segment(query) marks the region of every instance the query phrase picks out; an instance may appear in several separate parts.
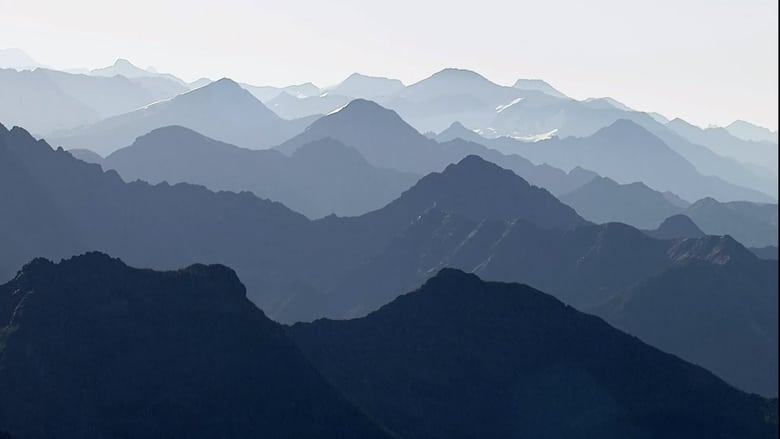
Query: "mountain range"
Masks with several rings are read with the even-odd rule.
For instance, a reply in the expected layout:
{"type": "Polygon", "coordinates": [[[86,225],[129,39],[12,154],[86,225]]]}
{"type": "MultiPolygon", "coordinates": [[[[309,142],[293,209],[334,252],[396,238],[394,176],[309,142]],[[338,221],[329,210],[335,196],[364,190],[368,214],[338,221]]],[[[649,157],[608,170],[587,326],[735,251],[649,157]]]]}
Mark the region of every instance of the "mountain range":
{"type": "Polygon", "coordinates": [[[141,180],[154,184],[162,182],[201,184],[215,191],[250,191],[259,197],[277,201],[312,218],[322,217],[333,213],[342,216],[358,215],[381,207],[396,198],[419,179],[419,175],[372,167],[356,150],[332,139],[325,138],[306,144],[288,157],[275,150],[251,150],[212,140],[186,128],[174,126],[156,129],[136,139],[130,146],[117,150],[105,158],[74,154],[85,161],[100,163],[103,168],[116,170],[126,181],[141,180]]]}
{"type": "Polygon", "coordinates": [[[401,296],[366,317],[346,321],[324,320],[291,326],[290,333],[308,358],[355,403],[404,438],[493,437],[579,437],[583,438],[664,437],[769,437],[776,432],[776,425],[764,425],[767,413],[774,409],[770,403],[737,391],[708,372],[651,347],[607,325],[598,318],[581,313],[526,285],[487,282],[458,270],[444,269],[415,291],[401,296]]]}
{"type": "Polygon", "coordinates": [[[13,280],[0,287],[0,364],[0,425],[19,438],[71,437],[213,437],[238,438],[265,436],[286,437],[390,438],[389,434],[344,397],[315,370],[285,333],[282,326],[270,320],[245,297],[245,289],[231,269],[217,265],[194,265],[176,271],[160,272],[130,268],[120,261],[98,253],[89,253],[57,263],[37,258],[23,267],[13,280]]]}
{"type": "Polygon", "coordinates": [[[266,107],[249,92],[230,79],[222,79],[164,101],[157,102],[131,112],[105,119],[93,124],[54,134],[48,138],[51,143],[68,148],[86,148],[104,156],[122,147],[129,145],[137,138],[157,128],[173,125],[184,126],[214,139],[253,149],[266,148],[281,142],[303,130],[310,121],[304,119],[289,121],[280,118],[266,107]]]}

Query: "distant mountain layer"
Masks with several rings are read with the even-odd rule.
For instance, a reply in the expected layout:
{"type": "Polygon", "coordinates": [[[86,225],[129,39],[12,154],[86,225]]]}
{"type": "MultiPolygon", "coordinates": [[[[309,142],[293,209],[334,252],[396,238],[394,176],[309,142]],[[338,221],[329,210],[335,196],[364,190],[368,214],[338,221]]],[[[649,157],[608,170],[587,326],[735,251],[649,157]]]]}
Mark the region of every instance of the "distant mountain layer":
{"type": "Polygon", "coordinates": [[[555,194],[568,192],[583,184],[596,174],[585,175],[575,174],[571,175],[547,165],[535,165],[519,155],[506,155],[478,144],[458,139],[441,143],[423,136],[407,123],[396,113],[373,102],[357,98],[338,111],[318,119],[300,134],[280,145],[278,149],[288,155],[303,145],[322,138],[332,138],[355,148],[374,166],[421,174],[440,171],[450,164],[455,163],[469,155],[477,155],[519,174],[533,184],[543,187],[555,194]]]}
{"type": "Polygon", "coordinates": [[[139,179],[155,184],[164,181],[174,184],[181,182],[201,184],[213,190],[250,191],[259,197],[281,202],[292,209],[313,218],[321,217],[333,213],[343,216],[359,215],[382,207],[397,197],[420,178],[417,174],[374,168],[355,150],[335,140],[326,138],[307,144],[288,157],[275,150],[250,150],[212,140],[184,127],[167,127],[157,129],[139,138],[131,145],[116,151],[100,162],[104,169],[115,169],[127,182],[139,179]]]}
{"type": "MultiPolygon", "coordinates": [[[[777,173],[778,149],[776,134],[774,141],[768,140],[746,140],[732,134],[730,130],[737,130],[744,133],[747,129],[751,133],[759,127],[751,128],[743,124],[733,125],[729,128],[723,128],[719,127],[702,129],[677,118],[669,122],[666,126],[693,143],[706,146],[720,155],[733,158],[742,162],[765,167],[777,173]]],[[[771,137],[771,134],[764,137],[771,137]]]]}
{"type": "Polygon", "coordinates": [[[712,235],[730,235],[747,246],[758,247],[777,244],[778,239],[777,222],[777,204],[742,202],[733,202],[721,203],[712,198],[704,198],[686,206],[672,194],[663,194],[653,190],[641,183],[619,184],[609,178],[597,178],[572,192],[560,196],[561,200],[572,207],[585,218],[593,222],[602,223],[617,221],[645,229],[653,229],[667,218],[674,215],[683,214],[690,218],[704,233],[712,235]]]}
{"type": "Polygon", "coordinates": [[[725,127],[728,132],[734,136],[744,140],[757,141],[766,141],[778,144],[778,135],[777,131],[773,131],[750,123],[745,121],[738,120],[725,127]]]}
{"type": "Polygon", "coordinates": [[[390,437],[338,392],[307,362],[279,325],[271,321],[246,298],[244,288],[233,271],[221,265],[196,265],[170,272],[133,269],[100,253],[90,253],[55,264],[39,258],[24,266],[12,281],[0,286],[0,389],[0,426],[19,438],[76,437],[215,437],[238,438],[267,436],[280,437],[390,437]]]}
{"type": "Polygon", "coordinates": [[[138,137],[158,128],[173,125],[180,125],[197,131],[209,137],[232,144],[253,149],[266,148],[281,142],[303,130],[311,122],[307,120],[287,121],[278,117],[247,91],[229,79],[222,79],[168,100],[155,103],[128,113],[102,120],[94,124],[56,134],[49,137],[51,143],[69,148],[86,148],[105,156],[122,147],[129,145],[138,137]]]}
{"type": "Polygon", "coordinates": [[[0,69],[0,122],[5,124],[25,126],[39,135],[47,135],[57,130],[68,129],[95,122],[99,119],[130,111],[159,100],[169,98],[187,90],[184,86],[163,78],[153,78],[97,77],[80,74],[73,74],[39,68],[33,71],[18,71],[10,69],[0,69]]]}
{"type": "Polygon", "coordinates": [[[604,438],[645,437],[772,437],[777,434],[776,420],[770,420],[775,403],[737,391],[703,369],[659,351],[605,324],[602,320],[581,313],[526,285],[485,282],[473,275],[445,268],[418,290],[401,296],[365,318],[343,321],[320,320],[291,327],[289,332],[305,353],[335,385],[372,416],[405,438],[494,437],[512,438],[533,437],[604,438]]]}

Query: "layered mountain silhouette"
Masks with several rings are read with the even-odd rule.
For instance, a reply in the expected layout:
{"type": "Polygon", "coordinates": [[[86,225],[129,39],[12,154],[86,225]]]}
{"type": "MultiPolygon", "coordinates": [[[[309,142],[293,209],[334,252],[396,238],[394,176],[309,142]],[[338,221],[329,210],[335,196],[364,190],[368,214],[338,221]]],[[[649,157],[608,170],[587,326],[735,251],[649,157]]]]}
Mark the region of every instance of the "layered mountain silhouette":
{"type": "Polygon", "coordinates": [[[130,268],[121,261],[99,253],[89,253],[57,263],[38,258],[23,267],[13,280],[0,287],[0,388],[0,424],[15,436],[27,438],[62,437],[260,437],[391,437],[342,396],[304,358],[280,325],[270,320],[245,297],[245,289],[231,269],[218,265],[195,265],[168,273],[130,268]]]}
{"type": "Polygon", "coordinates": [[[720,127],[703,129],[688,123],[677,117],[666,125],[675,132],[693,143],[706,146],[720,155],[733,158],[737,160],[759,166],[763,166],[777,173],[778,153],[777,141],[761,141],[745,140],[735,136],[726,128],[720,127]]]}
{"type": "MultiPolygon", "coordinates": [[[[104,172],[99,165],[84,163],[62,149],[54,150],[43,141],[37,141],[22,129],[16,127],[9,131],[0,127],[0,198],[7,209],[0,219],[0,242],[4,243],[0,252],[0,279],[9,280],[20,266],[34,257],[57,259],[92,250],[110,252],[133,264],[158,268],[174,268],[198,262],[228,264],[238,270],[257,303],[259,291],[267,291],[269,301],[278,282],[271,279],[281,263],[289,265],[298,241],[291,241],[289,236],[297,236],[308,223],[308,219],[278,203],[260,199],[249,193],[212,192],[201,186],[162,183],[154,186],[144,182],[125,183],[115,171],[104,172]]],[[[289,280],[290,271],[284,275],[289,280]]]]}
{"type": "Polygon", "coordinates": [[[327,93],[355,98],[373,99],[379,97],[388,96],[402,91],[405,86],[400,80],[381,77],[370,76],[357,73],[353,73],[342,82],[332,87],[326,88],[327,93]]]}
{"type": "MultiPolygon", "coordinates": [[[[591,225],[547,192],[478,157],[468,157],[439,174],[429,175],[385,207],[356,218],[330,216],[313,222],[279,204],[259,199],[249,193],[213,193],[202,187],[183,184],[124,183],[114,171],[103,172],[98,165],[87,164],[63,150],[56,151],[19,128],[2,132],[0,152],[2,201],[9,214],[2,216],[0,263],[3,278],[10,279],[19,265],[36,256],[58,258],[94,249],[108,251],[129,262],[157,268],[171,268],[197,262],[229,264],[247,285],[249,297],[276,319],[288,322],[326,317],[364,316],[418,285],[443,267],[451,266],[475,272],[489,279],[526,282],[584,310],[595,310],[642,281],[693,260],[711,264],[734,264],[725,273],[735,281],[756,276],[756,270],[777,270],[776,265],[759,259],[732,240],[722,247],[707,245],[709,237],[689,241],[683,248],[675,241],[653,239],[640,230],[618,223],[591,225]]],[[[738,373],[724,378],[743,389],[750,384],[737,381],[738,373]]],[[[751,361],[745,361],[743,374],[759,373],[751,361]]],[[[776,287],[751,294],[776,294],[776,287]]],[[[690,349],[696,349],[700,340],[690,339],[690,349]]],[[[701,325],[717,324],[701,318],[701,325]]],[[[713,371],[718,364],[702,364],[713,371]]],[[[701,280],[692,276],[689,281],[695,284],[701,280]]]]}
{"type": "Polygon", "coordinates": [[[424,136],[407,123],[396,113],[368,100],[356,99],[338,111],[316,120],[304,132],[280,145],[278,149],[288,155],[303,145],[322,138],[332,138],[357,149],[371,165],[420,174],[441,171],[448,165],[459,161],[469,155],[478,155],[501,166],[512,170],[534,184],[545,188],[556,194],[568,192],[583,184],[593,175],[569,174],[546,165],[535,165],[519,155],[506,155],[476,143],[457,139],[441,143],[424,136]]]}
{"type": "Polygon", "coordinates": [[[345,321],[321,320],[291,327],[289,331],[308,358],[349,398],[402,437],[413,438],[482,437],[617,437],[773,437],[778,429],[775,421],[769,421],[775,403],[738,391],[705,370],[649,346],[613,328],[596,317],[583,314],[545,294],[525,285],[484,282],[476,276],[445,268],[416,291],[404,295],[366,317],[345,321]]]}
{"type": "Polygon", "coordinates": [[[320,217],[333,213],[343,216],[359,215],[382,207],[396,198],[419,179],[418,175],[376,168],[367,163],[357,151],[334,140],[326,138],[305,145],[289,157],[275,150],[250,150],[212,140],[184,127],[166,127],[157,129],[136,139],[134,143],[113,153],[100,162],[104,169],[115,169],[127,182],[138,179],[155,184],[165,181],[172,184],[181,182],[201,184],[213,190],[250,191],[259,197],[281,202],[287,206],[310,217],[320,217]]]}
{"type": "Polygon", "coordinates": [[[670,251],[686,253],[697,247],[708,249],[711,262],[693,260],[642,281],[617,297],[596,312],[618,328],[637,336],[645,342],[707,368],[727,381],[747,391],[773,397],[777,395],[778,357],[777,278],[776,261],[763,260],[753,261],[754,255],[731,239],[710,237],[704,240],[684,240],[670,251]]]}
{"type": "Polygon", "coordinates": [[[679,212],[680,208],[672,203],[662,194],[639,182],[621,185],[609,178],[603,177],[598,177],[571,192],[560,196],[560,200],[572,207],[580,214],[591,221],[598,223],[613,222],[623,222],[639,228],[653,228],[666,218],[679,212]]]}
{"type": "Polygon", "coordinates": [[[330,94],[319,96],[296,97],[286,92],[282,92],[277,96],[266,102],[266,105],[279,116],[286,119],[292,119],[310,116],[327,114],[344,106],[350,101],[350,97],[334,94],[330,94]]]}
{"type": "Polygon", "coordinates": [[[242,83],[241,86],[247,90],[259,100],[265,103],[273,99],[283,93],[286,93],[294,97],[301,98],[319,96],[322,92],[319,87],[311,83],[305,83],[283,87],[263,86],[258,86],[242,83]]]}
{"type": "Polygon", "coordinates": [[[518,79],[513,85],[513,87],[523,90],[532,90],[539,91],[552,96],[560,98],[568,98],[568,97],[548,83],[540,79],[518,79]]]}
{"type": "Polygon", "coordinates": [[[753,247],[762,247],[768,245],[776,245],[778,241],[778,204],[765,204],[745,202],[734,202],[722,203],[712,198],[705,198],[696,202],[687,208],[684,212],[705,232],[712,235],[730,235],[746,246],[753,247]]]}
{"type": "Polygon", "coordinates": [[[724,128],[735,137],[745,140],[754,141],[765,141],[777,144],[778,142],[778,135],[776,131],[772,131],[766,128],[741,120],[737,120],[724,128]]]}
{"type": "Polygon", "coordinates": [[[113,65],[107,67],[90,70],[90,74],[97,76],[107,76],[109,77],[119,75],[128,78],[163,78],[172,81],[189,88],[189,84],[174,75],[164,73],[160,73],[150,68],[146,69],[143,69],[134,65],[126,59],[118,58],[113,65]]]}
{"type": "MultiPolygon", "coordinates": [[[[662,193],[653,190],[641,183],[619,184],[609,178],[596,178],[567,194],[560,195],[560,199],[577,210],[584,218],[597,223],[604,223],[617,221],[632,225],[638,228],[653,229],[667,219],[667,216],[685,215],[704,233],[712,235],[730,235],[748,247],[760,247],[777,244],[777,204],[758,203],[739,201],[722,203],[710,197],[701,199],[692,204],[681,199],[672,193],[662,193]]],[[[680,235],[679,237],[694,237],[694,235],[680,235]]]]}
{"type": "Polygon", "coordinates": [[[279,143],[303,130],[310,121],[306,120],[285,121],[271,111],[247,91],[230,79],[225,78],[165,101],[158,102],[137,110],[100,121],[94,124],[65,132],[49,138],[52,143],[70,148],[86,148],[105,156],[118,149],[132,143],[136,137],[143,135],[154,129],[172,125],[181,125],[218,140],[253,149],[266,148],[279,143]]]}
{"type": "Polygon", "coordinates": [[[684,198],[693,200],[709,196],[728,201],[743,200],[766,202],[775,201],[770,195],[772,182],[755,177],[752,186],[738,186],[721,178],[720,174],[704,175],[688,160],[653,133],[633,121],[621,119],[587,137],[552,138],[536,142],[524,142],[508,137],[489,139],[480,142],[491,148],[507,153],[519,154],[535,163],[544,163],[566,170],[579,166],[621,183],[631,183],[639,181],[659,191],[670,191],[684,198]],[[754,187],[759,187],[768,192],[762,192],[754,187]]]}

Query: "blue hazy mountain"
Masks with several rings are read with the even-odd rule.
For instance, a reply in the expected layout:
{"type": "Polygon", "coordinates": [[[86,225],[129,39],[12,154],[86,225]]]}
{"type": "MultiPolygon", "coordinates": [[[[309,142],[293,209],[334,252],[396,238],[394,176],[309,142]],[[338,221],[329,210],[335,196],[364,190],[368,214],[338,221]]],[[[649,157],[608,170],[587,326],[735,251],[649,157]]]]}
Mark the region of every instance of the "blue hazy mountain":
{"type": "Polygon", "coordinates": [[[545,188],[556,194],[568,192],[581,185],[594,175],[570,174],[546,165],[535,165],[519,155],[506,155],[476,143],[457,139],[441,143],[425,137],[408,124],[395,112],[368,100],[356,99],[339,110],[316,120],[302,133],[279,146],[279,150],[289,155],[300,146],[322,138],[332,138],[355,148],[374,166],[421,174],[441,171],[448,165],[459,161],[469,155],[478,155],[505,168],[512,170],[534,184],[545,188]]]}
{"type": "Polygon", "coordinates": [[[646,233],[650,236],[660,239],[673,239],[700,238],[707,235],[686,215],[682,214],[674,214],[663,220],[658,227],[652,230],[647,230],[646,233]]]}
{"type": "Polygon", "coordinates": [[[642,182],[655,190],[672,192],[686,199],[692,200],[710,196],[726,201],[743,200],[767,202],[773,201],[772,180],[751,176],[751,186],[740,186],[727,181],[718,174],[708,175],[703,173],[687,159],[656,135],[633,121],[621,119],[587,137],[552,138],[535,142],[524,142],[508,137],[486,139],[480,142],[491,148],[507,153],[519,154],[535,163],[546,163],[564,170],[579,166],[621,183],[642,182]]]}
{"type": "Polygon", "coordinates": [[[86,148],[105,156],[118,149],[132,143],[136,137],[143,135],[154,129],[172,125],[180,125],[197,131],[211,138],[244,147],[255,149],[266,148],[281,142],[303,130],[311,122],[307,120],[289,121],[282,119],[266,107],[246,90],[230,79],[225,78],[167,100],[155,103],[131,112],[112,117],[87,126],[71,130],[49,137],[51,143],[69,148],[86,148]]]}
{"type": "Polygon", "coordinates": [[[370,76],[357,73],[353,73],[342,82],[332,87],[328,87],[324,90],[329,94],[332,94],[355,98],[373,99],[401,92],[405,86],[400,80],[382,77],[370,76]]]}
{"type": "Polygon", "coordinates": [[[701,434],[707,437],[773,437],[777,430],[776,422],[766,415],[774,409],[773,402],[738,391],[705,370],[649,346],[613,328],[600,319],[579,312],[548,295],[525,285],[482,281],[476,276],[452,269],[442,269],[419,289],[403,295],[366,317],[346,321],[324,320],[291,326],[289,332],[307,356],[327,378],[370,415],[404,438],[494,437],[558,437],[581,438],[668,437],[683,438],[701,434]]]}
{"type": "Polygon", "coordinates": [[[359,215],[382,207],[396,198],[419,179],[419,175],[372,167],[355,149],[332,139],[324,138],[303,146],[289,157],[276,150],[249,150],[213,140],[184,127],[167,127],[157,129],[136,139],[132,145],[118,150],[99,162],[106,169],[116,170],[126,181],[141,180],[155,184],[165,181],[172,184],[183,182],[203,185],[214,191],[250,191],[259,197],[278,201],[291,208],[312,218],[321,217],[333,213],[343,216],[359,215]]]}
{"type": "Polygon", "coordinates": [[[693,143],[706,146],[719,155],[732,158],[742,162],[765,167],[777,175],[778,149],[777,141],[772,142],[764,140],[759,141],[742,139],[731,134],[728,128],[714,127],[703,129],[688,123],[682,119],[676,118],[666,125],[675,132],[693,143]]]}
{"type": "Polygon", "coordinates": [[[32,57],[22,50],[17,48],[0,48],[0,68],[4,69],[8,68],[18,70],[32,70],[32,69],[44,66],[34,59],[32,57]]]}
{"type": "Polygon", "coordinates": [[[4,124],[25,126],[38,135],[47,135],[54,131],[92,123],[100,119],[133,110],[161,99],[169,98],[186,90],[183,86],[169,80],[158,78],[129,79],[124,77],[96,77],[87,75],[66,73],[47,69],[39,68],[32,71],[18,71],[11,69],[0,69],[0,119],[4,124]]]}
{"type": "Polygon", "coordinates": [[[566,95],[556,89],[551,85],[545,81],[540,79],[519,79],[514,83],[513,87],[523,90],[532,90],[539,91],[552,96],[560,98],[568,98],[566,95]]]}
{"type": "Polygon", "coordinates": [[[778,135],[777,131],[772,131],[766,128],[741,120],[737,120],[724,128],[735,137],[745,140],[762,142],[765,141],[777,144],[778,142],[778,135]]]}
{"type": "Polygon", "coordinates": [[[314,84],[307,82],[307,83],[292,85],[283,87],[265,86],[259,86],[243,83],[241,85],[259,100],[264,103],[268,102],[282,93],[287,93],[295,97],[302,98],[318,96],[322,93],[322,90],[314,84]]]}
{"type": "Polygon", "coordinates": [[[680,208],[669,201],[667,197],[639,182],[622,185],[609,178],[603,177],[598,177],[571,192],[560,196],[560,200],[572,207],[585,218],[596,223],[621,222],[632,225],[638,228],[653,228],[667,217],[680,212],[680,208]]]}
{"type": "Polygon", "coordinates": [[[196,264],[176,271],[161,272],[127,267],[123,262],[99,253],[89,253],[56,263],[37,258],[23,267],[12,281],[0,286],[0,352],[3,362],[0,377],[0,425],[18,438],[68,437],[218,437],[241,438],[269,435],[275,437],[343,437],[348,438],[391,437],[332,387],[301,354],[280,325],[266,318],[246,297],[245,289],[233,271],[225,266],[196,264]]]}

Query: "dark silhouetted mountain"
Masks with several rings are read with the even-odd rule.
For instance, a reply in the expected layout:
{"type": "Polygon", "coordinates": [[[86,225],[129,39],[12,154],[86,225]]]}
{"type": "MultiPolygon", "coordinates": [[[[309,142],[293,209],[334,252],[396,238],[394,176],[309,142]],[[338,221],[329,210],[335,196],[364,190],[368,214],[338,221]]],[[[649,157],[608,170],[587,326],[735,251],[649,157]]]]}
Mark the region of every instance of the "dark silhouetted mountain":
{"type": "Polygon", "coordinates": [[[552,96],[560,98],[568,98],[567,96],[556,89],[548,83],[540,79],[519,79],[514,83],[513,87],[523,90],[532,90],[539,91],[552,96]]]}
{"type": "Polygon", "coordinates": [[[684,211],[705,233],[712,235],[730,235],[744,245],[751,247],[762,247],[768,245],[778,245],[778,204],[764,204],[745,202],[734,202],[722,203],[710,198],[705,198],[696,202],[684,211]]]}
{"type": "Polygon", "coordinates": [[[225,78],[166,101],[159,102],[137,110],[100,121],[92,125],[68,131],[50,139],[52,143],[70,148],[88,148],[104,156],[130,144],[138,137],[154,129],[172,125],[181,125],[218,140],[241,146],[255,149],[269,147],[279,143],[303,130],[310,121],[306,120],[287,121],[280,118],[232,80],[225,78]]]}
{"type": "Polygon", "coordinates": [[[295,324],[288,332],[318,369],[356,404],[404,438],[494,437],[511,438],[533,437],[602,438],[648,437],[685,438],[699,435],[712,438],[749,437],[775,437],[778,425],[772,419],[773,402],[740,392],[703,369],[651,347],[607,325],[601,319],[578,312],[550,296],[524,285],[481,281],[477,276],[446,268],[419,289],[401,297],[364,318],[345,321],[320,320],[310,324],[295,324]]]}
{"type": "Polygon", "coordinates": [[[259,100],[264,103],[265,103],[273,99],[282,93],[287,93],[295,97],[302,98],[318,96],[323,92],[316,86],[310,82],[307,83],[283,87],[263,86],[258,86],[242,83],[241,86],[247,90],[259,100]]]}
{"type": "Polygon", "coordinates": [[[71,437],[231,437],[389,437],[327,382],[301,354],[280,325],[270,320],[245,297],[245,289],[233,271],[221,265],[195,265],[177,271],[159,272],[131,268],[101,253],[89,253],[56,264],[39,258],[24,266],[14,279],[0,288],[0,389],[0,425],[21,438],[71,437]]]}
{"type": "Polygon", "coordinates": [[[101,164],[104,160],[102,156],[88,149],[71,149],[67,151],[73,156],[78,159],[83,161],[89,163],[101,164]]]}
{"type": "Polygon", "coordinates": [[[644,280],[617,297],[596,312],[618,328],[637,336],[645,342],[707,368],[728,382],[747,391],[773,397],[777,397],[778,373],[777,261],[760,260],[729,237],[710,237],[702,240],[680,242],[677,247],[687,252],[694,247],[702,247],[710,253],[709,259],[714,263],[691,261],[644,280]],[[737,251],[745,253],[738,258],[732,257],[737,251]]]}
{"type": "Polygon", "coordinates": [[[761,259],[775,260],[776,262],[778,259],[778,246],[766,246],[758,248],[754,247],[748,249],[761,259]]]}
{"type": "Polygon", "coordinates": [[[777,142],[768,142],[744,140],[731,134],[727,128],[718,127],[703,129],[690,124],[682,119],[677,118],[666,124],[670,129],[695,144],[706,146],[721,156],[733,158],[739,161],[769,168],[777,174],[778,152],[777,142]]]}
{"type": "Polygon", "coordinates": [[[320,217],[333,213],[344,216],[359,215],[382,207],[396,198],[419,179],[418,175],[373,167],[355,150],[331,139],[322,139],[303,146],[290,157],[275,150],[250,150],[212,140],[184,127],[168,127],[158,129],[138,138],[131,146],[117,150],[101,162],[104,169],[114,169],[127,181],[139,179],[155,184],[165,181],[173,184],[181,182],[201,184],[213,190],[250,191],[259,197],[281,202],[287,206],[310,217],[320,217]]]}
{"type": "Polygon", "coordinates": [[[506,170],[475,155],[469,155],[455,165],[450,165],[441,173],[433,173],[426,176],[385,209],[391,210],[399,208],[417,213],[432,209],[458,214],[463,217],[478,220],[523,220],[543,228],[571,229],[588,223],[571,208],[560,202],[545,189],[533,186],[510,170],[506,170]]]}
{"type": "Polygon", "coordinates": [[[680,208],[669,202],[664,195],[639,182],[621,185],[609,178],[598,177],[569,193],[559,196],[560,200],[573,208],[585,218],[596,223],[621,222],[645,229],[654,227],[664,219],[679,212],[680,208]]]}
{"type": "Polygon", "coordinates": [[[344,106],[350,101],[350,98],[344,96],[333,94],[329,94],[322,96],[297,97],[292,95],[287,92],[282,92],[274,98],[266,102],[266,105],[279,116],[286,119],[292,119],[316,115],[327,114],[344,106]]]}
{"type": "Polygon", "coordinates": [[[356,99],[340,110],[316,120],[302,133],[277,148],[289,155],[299,146],[324,138],[332,138],[355,148],[374,166],[422,174],[441,171],[449,164],[456,163],[468,155],[478,155],[505,168],[510,169],[533,184],[544,187],[555,194],[569,192],[584,183],[581,175],[570,176],[560,170],[547,165],[536,165],[517,155],[506,155],[478,144],[458,139],[439,143],[420,134],[395,113],[371,101],[356,99]]]}
{"type": "Polygon", "coordinates": [[[675,214],[665,219],[656,229],[647,231],[647,234],[658,239],[672,239],[699,238],[707,235],[687,216],[683,214],[675,214]]]}
{"type": "Polygon", "coordinates": [[[19,70],[28,70],[43,66],[31,57],[25,52],[17,48],[0,48],[0,68],[4,69],[9,68],[19,70]]]}
{"type": "Polygon", "coordinates": [[[332,87],[326,89],[329,95],[332,94],[356,98],[372,99],[400,92],[404,89],[404,85],[400,80],[381,77],[368,76],[357,73],[354,73],[340,83],[332,87]]]}
{"type": "Polygon", "coordinates": [[[724,128],[732,135],[738,138],[745,140],[762,142],[763,141],[771,142],[777,144],[778,142],[778,135],[777,131],[772,131],[766,128],[758,126],[742,120],[737,120],[724,128]]]}

